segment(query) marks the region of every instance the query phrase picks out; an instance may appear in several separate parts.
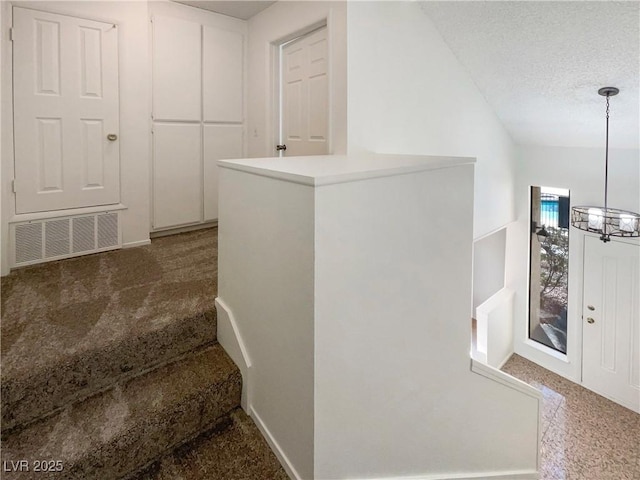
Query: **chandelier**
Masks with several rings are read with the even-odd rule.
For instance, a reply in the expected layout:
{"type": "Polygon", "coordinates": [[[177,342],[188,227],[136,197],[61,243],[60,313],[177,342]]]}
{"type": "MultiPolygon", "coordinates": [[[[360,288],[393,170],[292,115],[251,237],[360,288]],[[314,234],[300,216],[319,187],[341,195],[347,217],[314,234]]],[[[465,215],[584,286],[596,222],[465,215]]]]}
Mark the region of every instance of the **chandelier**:
{"type": "Polygon", "coordinates": [[[604,207],[586,206],[576,206],[572,208],[571,223],[574,227],[584,231],[600,234],[600,239],[605,243],[609,241],[611,236],[618,237],[640,237],[640,214],[608,207],[608,161],[609,139],[609,98],[618,94],[620,89],[613,87],[603,87],[598,90],[598,94],[606,97],[606,137],[604,191],[604,207]]]}

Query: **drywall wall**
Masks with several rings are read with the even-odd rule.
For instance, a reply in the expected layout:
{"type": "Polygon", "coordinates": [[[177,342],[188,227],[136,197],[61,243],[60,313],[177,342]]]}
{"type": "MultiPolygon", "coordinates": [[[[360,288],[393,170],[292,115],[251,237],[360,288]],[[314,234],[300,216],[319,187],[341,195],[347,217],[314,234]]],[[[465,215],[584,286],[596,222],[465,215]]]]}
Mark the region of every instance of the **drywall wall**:
{"type": "Polygon", "coordinates": [[[0,133],[0,275],[6,275],[9,271],[9,229],[6,219],[13,214],[14,204],[11,183],[13,176],[13,144],[12,121],[12,102],[7,100],[12,98],[11,55],[11,42],[7,41],[9,36],[9,29],[11,25],[11,4],[3,0],[0,4],[0,93],[2,101],[0,103],[0,114],[2,125],[0,133]]]}
{"type": "Polygon", "coordinates": [[[514,292],[504,287],[476,308],[477,330],[477,345],[476,352],[480,354],[480,360],[490,366],[500,369],[513,353],[513,306],[514,292]]]}
{"type": "MultiPolygon", "coordinates": [[[[121,202],[128,208],[122,212],[122,233],[123,244],[130,246],[147,243],[149,238],[149,124],[150,120],[149,41],[149,20],[146,2],[127,1],[121,2],[98,1],[94,2],[41,1],[37,2],[13,2],[14,5],[56,13],[115,23],[119,25],[120,130],[119,135],[121,171],[121,202]]],[[[2,154],[2,258],[3,274],[8,273],[8,223],[15,211],[15,198],[11,190],[11,181],[13,177],[12,113],[10,103],[5,101],[2,106],[3,121],[2,154]]],[[[7,31],[10,25],[10,15],[3,16],[3,31],[2,40],[3,56],[2,80],[3,98],[11,98],[10,86],[12,75],[10,53],[11,49],[7,31]]],[[[2,2],[6,14],[10,2],[2,2]]]]}
{"type": "Polygon", "coordinates": [[[524,472],[534,473],[537,467],[538,417],[537,399],[471,372],[469,356],[472,246],[473,167],[462,166],[321,187],[316,195],[315,320],[315,478],[480,478],[524,472]],[[456,196],[449,200],[447,210],[438,210],[438,203],[454,187],[456,196]],[[416,218],[425,218],[433,208],[432,222],[415,222],[416,218]],[[385,228],[380,229],[380,214],[384,218],[385,228]],[[460,223],[448,221],[451,213],[460,223]]]}
{"type": "MultiPolygon", "coordinates": [[[[604,193],[604,148],[519,147],[516,182],[517,220],[510,229],[511,234],[507,239],[507,287],[515,291],[514,318],[514,348],[517,353],[577,382],[581,379],[582,348],[581,344],[582,324],[581,320],[584,232],[570,227],[569,268],[568,341],[566,357],[556,354],[534,342],[528,340],[527,326],[528,304],[529,222],[529,186],[544,186],[570,189],[570,205],[602,205],[604,193]]],[[[609,156],[609,206],[639,212],[640,208],[640,149],[611,149],[609,156]]]]}
{"type": "Polygon", "coordinates": [[[507,232],[506,227],[499,230],[479,239],[474,242],[473,253],[473,297],[472,316],[476,319],[475,314],[476,308],[504,287],[505,273],[506,236],[507,232]]]}
{"type": "Polygon", "coordinates": [[[248,116],[248,156],[253,157],[263,157],[276,156],[275,148],[277,131],[277,86],[274,81],[277,71],[276,65],[277,53],[276,45],[293,38],[325,23],[328,29],[329,47],[329,112],[330,152],[334,154],[346,153],[347,56],[346,35],[346,2],[316,1],[281,1],[272,5],[249,20],[248,63],[248,90],[247,94],[248,116]]]}
{"type": "MultiPolygon", "coordinates": [[[[4,112],[4,76],[0,75],[0,144],[4,145],[4,140],[2,127],[4,112]]],[[[5,33],[3,19],[7,14],[5,13],[6,7],[5,2],[0,2],[0,38],[4,38],[5,33]]],[[[2,147],[0,147],[0,191],[3,192],[2,173],[2,166],[5,153],[2,147]]],[[[5,66],[3,62],[5,57],[4,48],[5,48],[4,43],[0,47],[0,68],[3,72],[5,70],[5,66]]],[[[5,240],[4,233],[6,229],[4,222],[0,221],[0,242],[4,244],[5,240]]],[[[4,253],[0,251],[0,275],[2,275],[4,271],[5,259],[4,253]]],[[[1,193],[0,194],[0,219],[2,214],[3,196],[1,193]]]]}
{"type": "Polygon", "coordinates": [[[219,256],[219,294],[226,310],[234,313],[239,345],[244,345],[248,362],[248,404],[252,415],[294,478],[323,480],[345,478],[481,478],[500,475],[504,478],[536,478],[539,431],[539,392],[505,374],[485,367],[491,379],[477,373],[469,357],[469,312],[471,305],[473,162],[465,158],[373,156],[329,156],[221,161],[219,256]],[[428,214],[452,186],[458,189],[447,210],[437,210],[430,223],[413,221],[428,214]],[[386,219],[386,228],[380,228],[380,214],[386,219]],[[448,221],[453,214],[461,224],[448,221]]]}
{"type": "MultiPolygon", "coordinates": [[[[244,380],[248,394],[248,412],[279,451],[286,455],[282,462],[288,470],[305,479],[313,478],[313,396],[314,392],[313,287],[314,258],[313,247],[314,228],[312,212],[314,208],[313,189],[308,186],[282,182],[261,176],[220,168],[218,296],[236,319],[241,343],[245,345],[252,366],[244,380]]],[[[221,344],[232,352],[230,343],[221,344]]],[[[227,338],[221,335],[221,343],[227,338]]]]}
{"type": "MultiPolygon", "coordinates": [[[[507,224],[514,219],[513,176],[514,144],[485,100],[420,6],[419,2],[367,2],[349,2],[347,10],[348,52],[348,141],[349,151],[366,150],[379,152],[476,157],[474,212],[474,238],[478,238],[507,224]]],[[[439,207],[446,208],[446,196],[439,207]]]]}

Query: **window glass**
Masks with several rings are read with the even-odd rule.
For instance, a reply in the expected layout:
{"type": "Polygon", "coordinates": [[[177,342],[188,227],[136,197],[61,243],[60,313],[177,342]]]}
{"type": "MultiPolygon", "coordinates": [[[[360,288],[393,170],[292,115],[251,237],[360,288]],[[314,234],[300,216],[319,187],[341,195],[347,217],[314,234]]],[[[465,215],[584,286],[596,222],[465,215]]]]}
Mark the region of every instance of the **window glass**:
{"type": "Polygon", "coordinates": [[[531,197],[530,272],[529,319],[529,338],[560,352],[566,354],[567,332],[569,229],[569,190],[537,186],[531,188],[531,197]]]}

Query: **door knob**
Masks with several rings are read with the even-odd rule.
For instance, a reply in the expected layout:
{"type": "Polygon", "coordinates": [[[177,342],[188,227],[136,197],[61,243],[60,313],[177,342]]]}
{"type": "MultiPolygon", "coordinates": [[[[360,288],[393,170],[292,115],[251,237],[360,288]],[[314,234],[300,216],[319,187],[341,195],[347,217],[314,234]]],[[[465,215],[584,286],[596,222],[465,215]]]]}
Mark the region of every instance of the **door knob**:
{"type": "Polygon", "coordinates": [[[589,305],[587,306],[588,310],[593,311],[595,310],[595,307],[591,305],[589,305]]]}
{"type": "Polygon", "coordinates": [[[280,144],[275,146],[277,151],[282,151],[287,149],[287,146],[284,144],[280,144]]]}
{"type": "Polygon", "coordinates": [[[107,139],[110,141],[114,141],[117,140],[118,136],[117,135],[112,133],[107,135],[107,139]]]}
{"type": "Polygon", "coordinates": [[[589,324],[593,324],[595,321],[592,317],[589,317],[588,316],[587,321],[589,324]]]}

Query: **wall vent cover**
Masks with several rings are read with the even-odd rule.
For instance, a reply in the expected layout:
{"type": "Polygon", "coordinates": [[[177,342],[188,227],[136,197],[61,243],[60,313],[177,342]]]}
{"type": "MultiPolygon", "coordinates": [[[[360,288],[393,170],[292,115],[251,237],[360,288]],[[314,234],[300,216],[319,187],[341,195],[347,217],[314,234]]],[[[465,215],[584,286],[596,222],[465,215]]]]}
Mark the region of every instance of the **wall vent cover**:
{"type": "Polygon", "coordinates": [[[63,219],[49,220],[44,222],[45,228],[44,241],[45,239],[45,258],[49,258],[67,255],[70,253],[70,218],[65,218],[63,219]]]}
{"type": "Polygon", "coordinates": [[[91,251],[95,249],[95,215],[86,216],[76,217],[72,219],[73,233],[72,243],[73,247],[72,248],[73,253],[78,253],[91,251]]]}
{"type": "Polygon", "coordinates": [[[97,235],[98,247],[100,249],[114,246],[118,244],[118,213],[107,213],[105,214],[101,214],[97,216],[98,224],[98,231],[97,235]]]}
{"type": "Polygon", "coordinates": [[[122,247],[119,217],[119,212],[108,211],[84,215],[68,216],[63,216],[10,224],[12,236],[14,256],[14,267],[32,264],[114,249],[122,247]]]}
{"type": "Polygon", "coordinates": [[[17,264],[36,261],[42,259],[42,222],[30,223],[20,224],[15,226],[15,256],[17,264]]]}

